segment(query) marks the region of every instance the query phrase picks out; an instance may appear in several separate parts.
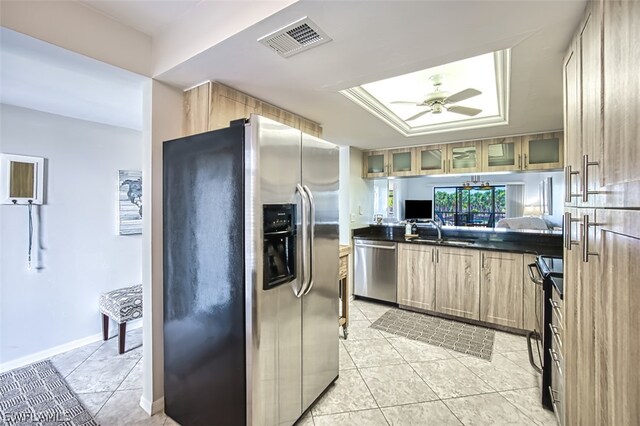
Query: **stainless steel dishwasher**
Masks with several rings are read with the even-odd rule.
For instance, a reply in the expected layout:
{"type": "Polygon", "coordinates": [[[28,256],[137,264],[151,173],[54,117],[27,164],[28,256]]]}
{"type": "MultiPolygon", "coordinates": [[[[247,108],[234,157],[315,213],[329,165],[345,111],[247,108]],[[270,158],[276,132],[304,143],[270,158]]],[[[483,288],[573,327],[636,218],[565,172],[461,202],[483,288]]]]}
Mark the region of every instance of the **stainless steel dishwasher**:
{"type": "Polygon", "coordinates": [[[354,292],[355,296],[361,296],[384,301],[396,303],[397,299],[396,288],[397,288],[396,273],[396,243],[383,241],[359,240],[355,240],[355,259],[354,292]]]}

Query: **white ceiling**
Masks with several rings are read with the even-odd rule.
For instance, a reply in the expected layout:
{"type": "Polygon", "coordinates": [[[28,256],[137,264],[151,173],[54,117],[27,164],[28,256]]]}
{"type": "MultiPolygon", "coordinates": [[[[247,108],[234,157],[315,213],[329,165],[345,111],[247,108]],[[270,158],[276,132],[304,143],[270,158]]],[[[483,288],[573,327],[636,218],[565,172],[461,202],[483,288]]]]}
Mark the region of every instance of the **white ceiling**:
{"type": "Polygon", "coordinates": [[[37,110],[69,117],[138,130],[142,130],[143,116],[143,83],[147,79],[138,75],[5,28],[0,28],[0,102],[6,104],[37,110]]]}
{"type": "Polygon", "coordinates": [[[309,1],[301,0],[207,50],[155,78],[185,89],[206,80],[216,80],[319,122],[324,125],[324,137],[337,143],[365,148],[406,146],[562,129],[562,58],[584,9],[585,1],[479,1],[309,1]],[[492,128],[456,131],[424,136],[405,137],[340,94],[340,90],[506,48],[511,48],[511,83],[509,124],[492,128]],[[305,16],[309,17],[333,38],[331,42],[289,58],[283,58],[257,42],[258,38],[305,16]]]}
{"type": "Polygon", "coordinates": [[[154,36],[159,34],[176,20],[203,1],[204,0],[176,0],[154,1],[143,0],[133,1],[93,0],[81,0],[82,3],[91,8],[147,35],[154,36]]]}

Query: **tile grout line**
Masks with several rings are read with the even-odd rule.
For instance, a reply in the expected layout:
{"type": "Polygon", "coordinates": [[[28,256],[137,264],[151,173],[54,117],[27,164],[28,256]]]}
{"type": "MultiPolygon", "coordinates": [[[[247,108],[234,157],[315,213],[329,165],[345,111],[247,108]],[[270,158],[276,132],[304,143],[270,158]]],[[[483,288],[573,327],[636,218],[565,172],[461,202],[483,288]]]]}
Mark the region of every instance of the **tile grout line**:
{"type": "MultiPolygon", "coordinates": [[[[398,351],[400,355],[407,363],[414,372],[422,381],[433,393],[437,397],[437,401],[441,402],[458,421],[463,425],[465,424],[458,417],[451,409],[429,385],[426,381],[415,369],[411,363],[407,361],[402,354],[398,351]]],[[[389,342],[389,338],[383,335],[389,343],[393,348],[393,343],[389,342]]],[[[453,357],[449,359],[456,359],[450,354],[453,357]]],[[[445,350],[447,348],[441,348],[445,350]]],[[[383,413],[384,416],[384,410],[383,413]]],[[[438,360],[433,360],[436,361],[438,360]]]]}

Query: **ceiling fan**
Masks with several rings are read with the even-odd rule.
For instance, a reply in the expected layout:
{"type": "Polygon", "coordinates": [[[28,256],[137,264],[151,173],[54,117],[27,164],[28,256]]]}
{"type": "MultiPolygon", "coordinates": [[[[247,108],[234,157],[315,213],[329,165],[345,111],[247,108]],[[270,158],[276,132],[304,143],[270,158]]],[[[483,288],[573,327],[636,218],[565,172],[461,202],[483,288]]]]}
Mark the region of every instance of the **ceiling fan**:
{"type": "Polygon", "coordinates": [[[439,91],[442,84],[442,75],[434,75],[429,78],[433,83],[434,87],[434,91],[428,94],[422,102],[402,101],[393,101],[392,104],[409,104],[421,107],[426,107],[427,109],[418,113],[404,121],[412,121],[428,113],[439,114],[443,112],[443,109],[450,112],[471,116],[479,114],[483,110],[475,108],[455,105],[458,102],[480,95],[482,92],[473,88],[466,89],[451,95],[447,92],[439,91]]]}

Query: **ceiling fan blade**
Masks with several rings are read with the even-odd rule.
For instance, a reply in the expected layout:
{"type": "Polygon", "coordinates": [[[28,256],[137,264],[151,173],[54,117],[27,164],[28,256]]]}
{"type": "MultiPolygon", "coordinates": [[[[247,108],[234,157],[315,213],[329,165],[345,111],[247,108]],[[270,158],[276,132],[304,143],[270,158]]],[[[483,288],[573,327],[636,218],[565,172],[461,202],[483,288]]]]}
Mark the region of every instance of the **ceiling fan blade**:
{"type": "Polygon", "coordinates": [[[430,110],[432,109],[428,109],[428,110],[423,111],[405,120],[406,121],[411,121],[416,119],[432,111],[430,110]]]}
{"type": "Polygon", "coordinates": [[[454,105],[452,106],[446,107],[447,111],[465,115],[470,116],[474,116],[482,112],[482,111],[483,110],[474,108],[461,106],[454,105]]]}
{"type": "Polygon", "coordinates": [[[415,105],[419,105],[419,102],[407,101],[392,101],[391,104],[404,104],[415,105]]]}
{"type": "Polygon", "coordinates": [[[479,95],[483,92],[472,88],[468,88],[452,95],[448,97],[443,101],[446,103],[454,103],[459,102],[479,95]]]}

